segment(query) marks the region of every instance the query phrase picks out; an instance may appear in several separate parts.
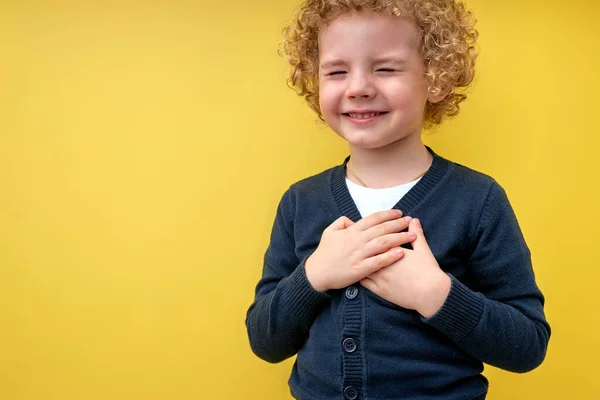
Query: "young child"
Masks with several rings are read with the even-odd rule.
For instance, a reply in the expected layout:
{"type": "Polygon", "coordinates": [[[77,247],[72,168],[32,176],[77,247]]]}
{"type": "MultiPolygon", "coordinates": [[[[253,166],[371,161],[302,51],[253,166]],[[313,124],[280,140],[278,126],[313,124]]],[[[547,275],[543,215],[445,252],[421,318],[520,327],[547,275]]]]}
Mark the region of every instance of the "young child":
{"type": "Polygon", "coordinates": [[[292,66],[291,83],[325,122],[349,144],[350,155],[342,164],[294,184],[281,197],[254,302],[249,308],[246,321],[251,348],[261,358],[274,364],[297,354],[289,384],[294,398],[319,400],[336,399],[485,399],[489,384],[482,374],[484,363],[518,373],[535,369],[544,359],[551,333],[543,311],[544,298],[535,282],[530,253],[504,190],[492,178],[439,156],[421,141],[421,129],[439,124],[446,116],[456,115],[466,95],[458,93],[473,81],[476,33],[471,12],[454,0],[305,0],[294,23],[286,31],[285,51],[292,66]]]}

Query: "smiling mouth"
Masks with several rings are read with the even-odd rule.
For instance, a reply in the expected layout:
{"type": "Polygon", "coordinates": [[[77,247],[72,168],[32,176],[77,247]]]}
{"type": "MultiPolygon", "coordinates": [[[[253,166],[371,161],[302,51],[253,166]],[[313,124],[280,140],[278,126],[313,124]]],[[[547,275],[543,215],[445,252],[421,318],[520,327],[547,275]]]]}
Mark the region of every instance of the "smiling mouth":
{"type": "Polygon", "coordinates": [[[351,118],[360,119],[367,119],[375,117],[381,115],[388,113],[386,112],[371,112],[367,113],[344,113],[342,114],[351,118]]]}

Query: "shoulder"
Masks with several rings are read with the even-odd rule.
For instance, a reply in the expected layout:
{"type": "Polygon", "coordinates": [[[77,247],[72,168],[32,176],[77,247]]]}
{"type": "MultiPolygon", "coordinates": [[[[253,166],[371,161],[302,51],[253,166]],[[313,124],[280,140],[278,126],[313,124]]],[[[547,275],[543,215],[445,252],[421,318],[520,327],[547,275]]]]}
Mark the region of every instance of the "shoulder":
{"type": "Polygon", "coordinates": [[[314,198],[328,197],[331,193],[331,188],[332,178],[334,174],[339,174],[343,169],[342,165],[335,166],[313,175],[302,179],[290,185],[288,192],[295,197],[306,197],[306,196],[314,198]]]}
{"type": "Polygon", "coordinates": [[[494,177],[456,162],[450,161],[452,172],[449,177],[445,186],[446,190],[446,194],[451,194],[452,200],[462,200],[470,205],[470,208],[481,209],[481,217],[494,210],[510,210],[512,207],[505,190],[499,182],[494,177]]]}
{"type": "Polygon", "coordinates": [[[485,190],[496,184],[498,184],[495,179],[491,176],[482,172],[458,163],[456,162],[451,162],[453,165],[453,179],[462,182],[466,185],[477,188],[485,190]]]}
{"type": "Polygon", "coordinates": [[[483,210],[490,207],[497,208],[511,207],[505,190],[495,178],[487,174],[454,161],[441,158],[449,165],[447,173],[438,193],[438,200],[445,202],[451,202],[457,207],[466,207],[472,210],[480,210],[479,216],[483,210]]]}
{"type": "Polygon", "coordinates": [[[291,211],[300,208],[304,209],[314,207],[326,207],[333,203],[331,184],[332,186],[332,177],[336,174],[343,173],[343,163],[302,179],[290,185],[283,195],[281,202],[281,206],[291,211]]]}
{"type": "Polygon", "coordinates": [[[501,226],[510,226],[514,232],[518,232],[518,226],[512,206],[504,189],[494,177],[482,172],[450,160],[450,170],[440,192],[434,201],[437,205],[442,204],[445,212],[460,217],[454,217],[463,221],[466,231],[474,244],[484,231],[497,229],[501,226]]]}
{"type": "Polygon", "coordinates": [[[487,174],[454,161],[447,160],[451,166],[451,172],[448,177],[447,184],[452,189],[472,197],[481,198],[481,197],[485,198],[495,189],[503,190],[495,178],[487,174]]]}
{"type": "Polygon", "coordinates": [[[332,167],[313,175],[302,179],[292,184],[289,188],[295,191],[300,192],[313,191],[330,185],[332,175],[341,168],[341,164],[336,166],[332,167]]]}
{"type": "Polygon", "coordinates": [[[325,228],[336,218],[340,216],[337,208],[337,204],[334,199],[332,189],[332,177],[336,174],[340,173],[341,166],[337,166],[313,175],[302,179],[290,185],[286,191],[280,203],[281,216],[286,219],[286,226],[289,232],[294,232],[294,235],[298,241],[302,237],[311,237],[320,235],[325,228]],[[294,227],[301,227],[299,231],[294,227]]]}

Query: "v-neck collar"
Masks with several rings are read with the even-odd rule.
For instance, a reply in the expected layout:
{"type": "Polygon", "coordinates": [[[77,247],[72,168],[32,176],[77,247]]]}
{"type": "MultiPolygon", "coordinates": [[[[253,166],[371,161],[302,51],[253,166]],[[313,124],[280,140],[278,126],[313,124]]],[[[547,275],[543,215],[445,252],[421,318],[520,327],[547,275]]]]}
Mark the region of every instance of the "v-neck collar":
{"type": "MultiPolygon", "coordinates": [[[[426,173],[420,179],[392,208],[401,210],[404,215],[410,215],[418,204],[442,179],[451,169],[452,163],[436,154],[432,149],[426,146],[427,150],[432,154],[433,158],[432,164],[426,173]]],[[[362,218],[350,194],[345,181],[346,173],[346,165],[350,158],[349,155],[341,165],[334,168],[331,179],[331,189],[341,215],[345,216],[355,222],[362,218]]]]}

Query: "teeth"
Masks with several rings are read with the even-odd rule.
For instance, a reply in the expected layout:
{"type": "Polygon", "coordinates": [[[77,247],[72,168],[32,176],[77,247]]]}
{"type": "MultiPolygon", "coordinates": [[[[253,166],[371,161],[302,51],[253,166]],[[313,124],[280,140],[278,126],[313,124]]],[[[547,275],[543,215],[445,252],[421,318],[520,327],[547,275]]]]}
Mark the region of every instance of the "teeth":
{"type": "Polygon", "coordinates": [[[380,113],[349,113],[349,116],[353,118],[362,119],[366,119],[371,118],[379,114],[380,113]]]}

